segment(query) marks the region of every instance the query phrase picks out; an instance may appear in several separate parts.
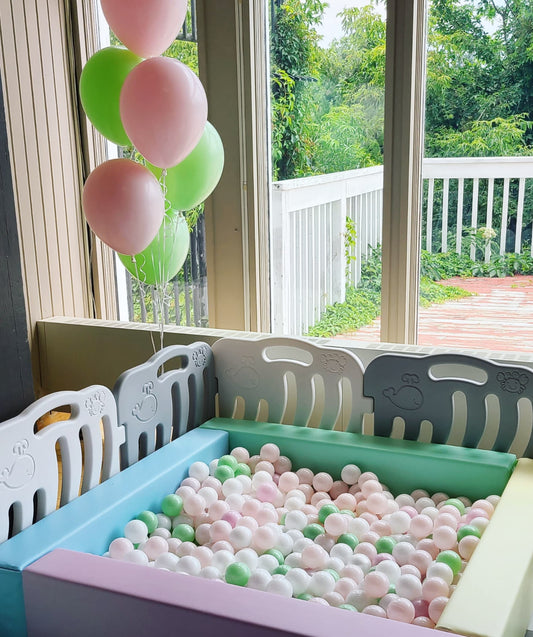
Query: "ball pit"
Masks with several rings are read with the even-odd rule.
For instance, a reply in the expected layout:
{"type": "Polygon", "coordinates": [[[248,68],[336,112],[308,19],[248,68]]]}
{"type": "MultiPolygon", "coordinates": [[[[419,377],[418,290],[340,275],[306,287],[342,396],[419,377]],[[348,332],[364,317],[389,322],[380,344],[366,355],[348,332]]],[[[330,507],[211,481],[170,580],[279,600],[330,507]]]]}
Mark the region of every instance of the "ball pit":
{"type": "Polygon", "coordinates": [[[437,623],[497,505],[499,496],[492,496],[472,502],[466,498],[450,498],[443,492],[432,494],[420,489],[394,497],[372,472],[363,472],[354,464],[343,466],[340,481],[325,473],[303,468],[294,473],[289,459],[281,455],[278,446],[268,442],[262,446],[258,456],[252,456],[242,446],[209,463],[195,462],[175,492],[162,497],[160,511],[143,511],[125,525],[124,536],[113,539],[106,555],[111,558],[272,593],[429,628],[437,623]]]}

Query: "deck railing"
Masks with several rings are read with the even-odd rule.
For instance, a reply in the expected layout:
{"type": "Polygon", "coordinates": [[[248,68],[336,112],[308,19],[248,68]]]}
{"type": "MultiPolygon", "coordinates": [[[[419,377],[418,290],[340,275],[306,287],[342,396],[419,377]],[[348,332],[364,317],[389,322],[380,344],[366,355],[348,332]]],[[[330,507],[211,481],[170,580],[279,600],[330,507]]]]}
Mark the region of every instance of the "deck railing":
{"type": "MultiPolygon", "coordinates": [[[[304,334],[318,320],[327,305],[344,300],[346,283],[358,284],[362,259],[381,242],[382,196],[383,168],[377,167],[273,183],[272,191],[271,220],[271,241],[272,327],[274,332],[295,335],[304,334]]],[[[423,163],[424,199],[422,214],[422,247],[432,252],[463,251],[464,228],[478,229],[484,227],[494,230],[498,240],[499,252],[533,253],[531,238],[531,220],[533,216],[533,157],[512,158],[474,158],[428,159],[423,163]]],[[[483,257],[489,261],[492,247],[488,244],[483,257]]],[[[468,251],[473,259],[478,256],[473,245],[468,251]]]]}

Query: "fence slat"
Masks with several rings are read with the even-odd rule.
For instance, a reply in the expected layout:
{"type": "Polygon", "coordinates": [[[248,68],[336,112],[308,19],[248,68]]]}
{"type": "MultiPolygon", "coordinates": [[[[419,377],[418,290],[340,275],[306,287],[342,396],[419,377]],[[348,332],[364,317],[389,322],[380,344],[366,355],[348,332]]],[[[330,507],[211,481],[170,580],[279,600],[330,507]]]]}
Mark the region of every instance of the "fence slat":
{"type": "Polygon", "coordinates": [[[507,229],[508,221],[509,195],[510,178],[505,178],[504,181],[503,195],[501,224],[500,233],[500,255],[504,254],[506,250],[507,229]]]}

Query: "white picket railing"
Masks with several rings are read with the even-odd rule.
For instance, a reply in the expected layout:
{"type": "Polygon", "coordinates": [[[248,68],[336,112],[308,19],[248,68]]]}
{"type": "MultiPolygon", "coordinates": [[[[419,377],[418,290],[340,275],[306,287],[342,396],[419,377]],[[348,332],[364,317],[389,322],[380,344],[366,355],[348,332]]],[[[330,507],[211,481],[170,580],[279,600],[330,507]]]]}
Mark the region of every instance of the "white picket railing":
{"type": "MultiPolygon", "coordinates": [[[[344,300],[346,281],[355,284],[359,281],[362,258],[368,254],[368,250],[381,242],[383,167],[376,167],[273,183],[271,207],[271,252],[272,326],[274,333],[301,335],[317,322],[327,305],[344,300]],[[354,224],[356,236],[353,246],[346,222],[347,217],[354,224]]],[[[533,179],[533,158],[520,157],[516,158],[461,158],[424,160],[423,171],[427,205],[422,212],[424,235],[423,247],[431,252],[447,251],[450,232],[455,238],[454,250],[461,252],[463,227],[494,229],[499,237],[500,254],[506,251],[522,253],[525,240],[529,242],[528,250],[533,254],[530,223],[525,237],[523,224],[524,212],[533,208],[533,201],[526,198],[526,181],[533,179]],[[510,219],[515,220],[513,237],[508,228],[510,219]],[[501,213],[501,224],[494,228],[494,218],[501,213]],[[453,228],[449,224],[451,216],[456,220],[453,228]],[[481,209],[479,200],[487,201],[481,209]]],[[[491,258],[488,248],[484,259],[491,258]]]]}

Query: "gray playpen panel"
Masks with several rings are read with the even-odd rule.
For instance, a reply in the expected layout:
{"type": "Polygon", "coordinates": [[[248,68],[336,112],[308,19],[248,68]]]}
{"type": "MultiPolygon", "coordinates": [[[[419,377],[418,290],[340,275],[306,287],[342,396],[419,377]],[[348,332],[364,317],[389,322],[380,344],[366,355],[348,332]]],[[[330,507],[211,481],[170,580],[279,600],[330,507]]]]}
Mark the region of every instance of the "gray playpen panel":
{"type": "Polygon", "coordinates": [[[121,463],[123,468],[128,466],[191,429],[214,416],[214,409],[216,389],[212,350],[206,343],[199,342],[186,346],[176,345],[167,347],[154,354],[147,362],[126,371],[118,378],[113,391],[117,402],[118,422],[126,429],[126,441],[121,450],[121,463]]]}
{"type": "Polygon", "coordinates": [[[489,449],[531,457],[533,450],[533,374],[529,368],[499,364],[484,359],[464,355],[446,354],[420,357],[386,354],[373,360],[367,367],[364,378],[364,394],[374,399],[374,434],[382,436],[390,436],[489,449]],[[400,435],[394,431],[399,422],[400,435]],[[402,423],[405,430],[401,436],[402,423]]]}

